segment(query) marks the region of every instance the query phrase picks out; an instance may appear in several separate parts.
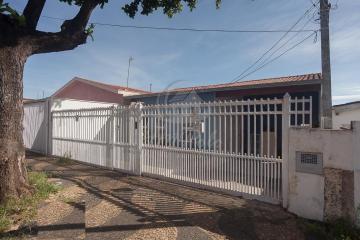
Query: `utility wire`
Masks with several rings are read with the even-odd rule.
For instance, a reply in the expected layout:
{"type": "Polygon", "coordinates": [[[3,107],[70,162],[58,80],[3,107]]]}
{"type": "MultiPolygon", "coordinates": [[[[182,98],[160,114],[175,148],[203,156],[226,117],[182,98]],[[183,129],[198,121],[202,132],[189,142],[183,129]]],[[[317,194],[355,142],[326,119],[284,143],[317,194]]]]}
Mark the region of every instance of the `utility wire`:
{"type": "Polygon", "coordinates": [[[273,62],[281,57],[298,46],[300,45],[313,36],[317,34],[317,31],[309,35],[305,38],[295,44],[289,48],[279,55],[270,60],[257,68],[254,70],[245,75],[241,78],[235,81],[237,82],[242,80],[248,76],[263,68],[269,64],[273,62]]]}
{"type": "MultiPolygon", "coordinates": [[[[319,3],[319,2],[316,4],[314,4],[307,10],[305,12],[290,28],[290,29],[286,31],[284,35],[281,36],[279,40],[278,40],[259,58],[252,64],[242,72],[230,81],[233,82],[240,81],[238,80],[239,78],[244,79],[241,77],[245,74],[255,66],[270,52],[284,39],[287,35],[293,31],[295,31],[293,29],[314,9],[319,3]]],[[[301,32],[303,30],[298,30],[298,32],[301,32]]],[[[312,32],[319,31],[317,30],[316,30],[312,32]]]]}
{"type": "MultiPolygon", "coordinates": [[[[280,46],[276,49],[268,56],[259,63],[259,65],[262,65],[270,59],[271,59],[271,57],[282,49],[290,42],[297,37],[300,33],[301,32],[298,32],[294,34],[280,46]]],[[[312,20],[312,18],[309,18],[308,21],[306,21],[304,25],[299,29],[304,29],[312,20]]],[[[317,31],[314,31],[314,33],[317,33],[317,31]]]]}
{"type": "MultiPolygon", "coordinates": [[[[279,29],[269,30],[243,30],[237,29],[239,30],[233,29],[208,29],[190,28],[186,28],[164,27],[148,26],[128,25],[114,24],[98,22],[92,22],[90,23],[96,26],[101,26],[116,27],[120,28],[139,29],[158,30],[179,31],[203,32],[208,32],[229,33],[282,33],[287,32],[285,33],[296,32],[294,33],[301,32],[312,32],[316,31],[316,29],[312,29],[292,30],[283,30],[279,29]]],[[[43,18],[62,21],[64,21],[67,19],[62,18],[47,16],[40,16],[43,18]]]]}

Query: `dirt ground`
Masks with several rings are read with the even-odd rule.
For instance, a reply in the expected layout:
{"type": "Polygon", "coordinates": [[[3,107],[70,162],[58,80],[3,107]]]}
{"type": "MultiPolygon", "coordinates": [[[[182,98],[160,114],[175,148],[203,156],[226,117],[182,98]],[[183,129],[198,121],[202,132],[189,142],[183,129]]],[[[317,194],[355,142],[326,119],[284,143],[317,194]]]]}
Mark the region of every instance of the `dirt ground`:
{"type": "Polygon", "coordinates": [[[27,158],[28,166],[34,171],[45,171],[51,175],[50,181],[62,185],[62,190],[42,203],[39,207],[36,221],[26,239],[124,239],[132,240],[151,239],[165,240],[170,239],[213,239],[304,239],[304,235],[298,226],[296,217],[286,212],[280,207],[256,201],[239,198],[182,186],[145,177],[131,176],[114,171],[106,170],[72,162],[66,165],[57,163],[56,159],[30,154],[27,158]]]}

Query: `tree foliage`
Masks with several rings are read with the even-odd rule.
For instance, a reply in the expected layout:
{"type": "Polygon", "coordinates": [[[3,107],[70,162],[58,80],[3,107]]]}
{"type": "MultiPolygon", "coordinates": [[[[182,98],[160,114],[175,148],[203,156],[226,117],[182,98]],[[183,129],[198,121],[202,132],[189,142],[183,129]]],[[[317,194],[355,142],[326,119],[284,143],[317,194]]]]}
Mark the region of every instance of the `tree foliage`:
{"type": "MultiPolygon", "coordinates": [[[[43,10],[46,0],[28,0],[28,1],[22,13],[19,13],[11,7],[9,3],[3,3],[4,1],[0,0],[0,32],[5,36],[0,39],[0,48],[5,46],[14,45],[19,45],[22,41],[26,41],[26,43],[32,45],[31,51],[28,55],[69,50],[73,49],[79,45],[84,44],[88,36],[92,37],[94,29],[93,25],[88,26],[89,19],[94,9],[97,7],[103,8],[110,0],[58,0],[71,5],[79,6],[79,12],[71,19],[64,21],[60,27],[61,31],[53,33],[43,32],[36,29],[38,22],[43,10]]],[[[191,11],[197,6],[198,0],[128,0],[121,9],[130,17],[134,18],[138,13],[142,15],[148,15],[161,8],[163,13],[169,17],[172,17],[183,10],[184,6],[188,6],[191,11]]],[[[219,7],[221,0],[214,0],[216,7],[219,7]]]]}
{"type": "MultiPolygon", "coordinates": [[[[175,14],[183,10],[183,5],[185,4],[192,10],[195,8],[198,0],[133,0],[121,8],[132,18],[134,18],[137,12],[141,10],[141,15],[148,15],[150,14],[159,8],[163,8],[163,13],[171,17],[175,14]]],[[[70,5],[75,4],[73,5],[81,6],[86,0],[60,0],[61,2],[65,2],[70,5]]],[[[108,0],[102,0],[99,4],[102,9],[107,2],[108,4],[108,0]]],[[[216,7],[220,7],[221,0],[216,0],[216,7]]]]}

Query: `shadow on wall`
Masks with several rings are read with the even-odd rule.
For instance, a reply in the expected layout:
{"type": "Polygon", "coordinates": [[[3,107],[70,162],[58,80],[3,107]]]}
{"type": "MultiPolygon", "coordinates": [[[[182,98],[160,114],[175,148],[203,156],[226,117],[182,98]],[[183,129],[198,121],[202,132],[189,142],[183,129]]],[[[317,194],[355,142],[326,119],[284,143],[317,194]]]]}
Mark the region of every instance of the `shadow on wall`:
{"type": "Polygon", "coordinates": [[[44,119],[43,119],[40,126],[38,131],[37,132],[34,140],[30,149],[38,151],[42,153],[46,153],[47,139],[46,140],[47,132],[47,125],[44,119]]]}
{"type": "Polygon", "coordinates": [[[24,105],[23,136],[24,145],[25,147],[37,152],[46,153],[48,132],[47,129],[48,125],[47,124],[47,112],[46,114],[47,103],[42,101],[41,102],[33,103],[24,105]]]}

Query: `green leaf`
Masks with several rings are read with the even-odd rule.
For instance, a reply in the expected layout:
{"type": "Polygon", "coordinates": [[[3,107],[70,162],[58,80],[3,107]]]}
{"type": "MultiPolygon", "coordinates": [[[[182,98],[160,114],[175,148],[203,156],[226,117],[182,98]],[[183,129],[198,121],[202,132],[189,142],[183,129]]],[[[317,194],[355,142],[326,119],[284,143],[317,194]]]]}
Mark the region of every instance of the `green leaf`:
{"type": "Polygon", "coordinates": [[[86,35],[91,37],[92,41],[94,41],[94,37],[93,36],[95,26],[92,22],[85,30],[86,31],[84,31],[86,35]]]}

